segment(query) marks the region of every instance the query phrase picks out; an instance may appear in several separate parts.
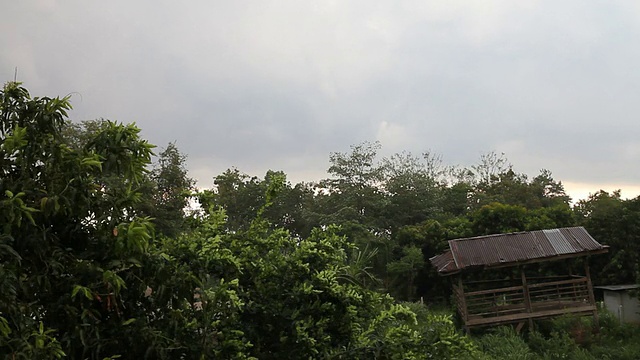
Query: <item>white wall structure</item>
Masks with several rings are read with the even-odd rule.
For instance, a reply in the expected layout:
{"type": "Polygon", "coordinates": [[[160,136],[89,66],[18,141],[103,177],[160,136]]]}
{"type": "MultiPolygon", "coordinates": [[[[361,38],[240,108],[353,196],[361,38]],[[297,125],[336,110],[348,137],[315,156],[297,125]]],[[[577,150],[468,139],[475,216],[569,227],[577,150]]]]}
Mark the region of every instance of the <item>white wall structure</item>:
{"type": "Polygon", "coordinates": [[[607,310],[616,315],[620,322],[640,324],[640,300],[631,294],[632,291],[639,290],[640,285],[611,285],[609,286],[598,286],[597,289],[602,289],[604,294],[604,305],[607,310]]]}

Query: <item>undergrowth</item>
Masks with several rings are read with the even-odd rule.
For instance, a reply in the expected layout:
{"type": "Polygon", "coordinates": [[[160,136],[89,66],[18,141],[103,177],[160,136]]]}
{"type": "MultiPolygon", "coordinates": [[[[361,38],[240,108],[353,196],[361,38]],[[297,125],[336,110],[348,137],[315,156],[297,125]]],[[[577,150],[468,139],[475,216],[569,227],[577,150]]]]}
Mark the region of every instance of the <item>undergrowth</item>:
{"type": "Polygon", "coordinates": [[[535,328],[518,334],[512,326],[503,326],[474,332],[472,336],[479,350],[478,359],[495,359],[554,360],[558,359],[575,360],[633,360],[640,359],[640,326],[629,324],[620,324],[614,316],[604,311],[600,315],[599,327],[595,328],[592,317],[583,317],[565,316],[549,320],[536,322],[535,328]]]}

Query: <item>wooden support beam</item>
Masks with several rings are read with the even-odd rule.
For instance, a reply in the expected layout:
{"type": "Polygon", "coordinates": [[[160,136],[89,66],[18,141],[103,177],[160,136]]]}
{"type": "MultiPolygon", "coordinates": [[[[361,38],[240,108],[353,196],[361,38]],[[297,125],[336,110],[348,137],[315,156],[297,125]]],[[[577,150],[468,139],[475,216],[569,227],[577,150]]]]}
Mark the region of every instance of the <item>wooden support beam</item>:
{"type": "Polygon", "coordinates": [[[587,257],[585,260],[585,274],[587,279],[587,283],[590,305],[594,307],[593,315],[595,330],[597,332],[599,332],[599,320],[595,298],[593,291],[592,281],[590,277],[589,260],[587,257]]]}
{"type": "Polygon", "coordinates": [[[460,302],[459,307],[462,311],[462,319],[466,326],[466,324],[468,320],[468,313],[465,296],[464,287],[462,279],[462,274],[458,276],[458,282],[459,300],[460,302]]]}
{"type": "MultiPolygon", "coordinates": [[[[524,296],[524,300],[527,311],[530,315],[532,313],[531,300],[530,301],[529,289],[527,285],[527,282],[525,274],[524,266],[523,265],[520,269],[521,274],[522,284],[524,296]]],[[[528,319],[529,327],[529,331],[533,330],[533,322],[532,317],[529,317],[528,319]]]]}

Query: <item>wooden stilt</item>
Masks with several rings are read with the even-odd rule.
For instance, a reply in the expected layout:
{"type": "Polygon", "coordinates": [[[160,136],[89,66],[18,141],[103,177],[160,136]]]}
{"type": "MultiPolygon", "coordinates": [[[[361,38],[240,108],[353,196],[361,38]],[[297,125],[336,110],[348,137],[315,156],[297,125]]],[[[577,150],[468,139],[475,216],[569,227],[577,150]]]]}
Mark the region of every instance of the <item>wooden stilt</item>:
{"type": "Polygon", "coordinates": [[[590,259],[586,258],[584,268],[585,266],[585,274],[587,279],[587,283],[589,298],[589,303],[593,306],[594,310],[593,311],[593,315],[595,331],[599,333],[599,320],[595,298],[593,291],[592,281],[591,281],[589,265],[589,260],[590,259]]]}
{"type": "Polygon", "coordinates": [[[459,308],[461,311],[462,320],[463,320],[465,327],[467,327],[468,319],[468,313],[466,304],[464,287],[463,284],[462,275],[461,273],[458,277],[459,297],[460,305],[459,303],[459,308]]]}
{"type": "MultiPolygon", "coordinates": [[[[527,313],[531,314],[532,313],[532,309],[529,291],[529,287],[528,287],[525,273],[524,266],[522,266],[520,272],[521,270],[521,276],[523,289],[523,293],[525,305],[527,312],[527,313]]],[[[529,330],[533,330],[533,320],[531,316],[529,316],[528,321],[529,326],[529,330]]]]}

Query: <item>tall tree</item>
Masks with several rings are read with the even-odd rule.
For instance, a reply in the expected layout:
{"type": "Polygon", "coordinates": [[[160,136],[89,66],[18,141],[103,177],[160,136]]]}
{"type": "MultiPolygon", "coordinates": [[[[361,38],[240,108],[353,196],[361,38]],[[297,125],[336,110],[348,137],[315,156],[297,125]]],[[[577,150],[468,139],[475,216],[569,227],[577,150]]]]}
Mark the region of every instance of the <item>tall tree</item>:
{"type": "Polygon", "coordinates": [[[393,231],[402,226],[417,224],[441,212],[442,185],[437,179],[442,172],[437,158],[426,152],[422,158],[414,156],[409,153],[403,153],[395,154],[383,160],[384,171],[386,175],[383,184],[388,199],[384,211],[384,217],[388,222],[388,226],[393,231]]]}
{"type": "Polygon", "coordinates": [[[152,146],[138,137],[139,128],[109,122],[81,151],[65,143],[62,132],[67,111],[71,108],[67,98],[34,98],[17,83],[8,83],[0,94],[0,163],[1,169],[0,192],[4,197],[0,203],[0,216],[4,225],[0,238],[2,251],[0,269],[4,283],[0,305],[0,315],[5,321],[11,336],[0,339],[0,352],[28,358],[49,358],[62,356],[62,351],[74,358],[96,355],[89,349],[125,341],[128,332],[122,323],[136,306],[137,300],[122,295],[125,279],[136,274],[135,264],[139,264],[152,236],[152,227],[146,219],[135,218],[133,209],[140,197],[133,189],[143,176],[145,167],[150,160],[152,146]]]}
{"type": "Polygon", "coordinates": [[[629,200],[622,199],[619,190],[611,193],[602,190],[577,203],[574,210],[579,218],[579,224],[584,226],[592,236],[610,247],[609,253],[605,256],[600,256],[593,260],[593,268],[596,282],[606,284],[626,284],[640,282],[640,263],[638,254],[640,253],[640,197],[629,200]]]}
{"type": "Polygon", "coordinates": [[[142,195],[151,201],[142,201],[140,208],[143,214],[152,217],[158,233],[169,237],[173,237],[186,230],[186,217],[185,210],[188,205],[190,197],[195,189],[195,181],[188,176],[186,166],[186,156],[182,154],[174,143],[169,143],[165,149],[159,154],[157,163],[149,175],[142,195]]]}

